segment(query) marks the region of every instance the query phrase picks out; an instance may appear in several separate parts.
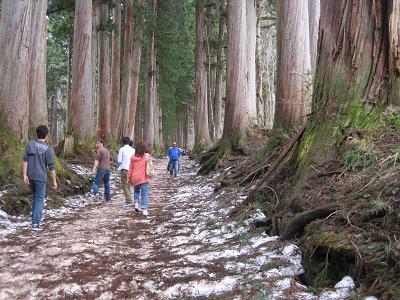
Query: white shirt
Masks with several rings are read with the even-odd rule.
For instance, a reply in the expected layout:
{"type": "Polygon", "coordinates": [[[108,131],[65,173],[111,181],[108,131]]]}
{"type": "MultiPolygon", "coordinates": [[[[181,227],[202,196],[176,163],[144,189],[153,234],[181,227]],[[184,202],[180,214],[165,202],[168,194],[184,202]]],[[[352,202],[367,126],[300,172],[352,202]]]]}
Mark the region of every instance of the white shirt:
{"type": "Polygon", "coordinates": [[[135,149],[128,145],[125,145],[121,148],[120,148],[118,156],[118,163],[119,165],[118,170],[123,170],[121,169],[128,170],[129,170],[130,162],[131,157],[134,155],[135,151],[135,149]]]}

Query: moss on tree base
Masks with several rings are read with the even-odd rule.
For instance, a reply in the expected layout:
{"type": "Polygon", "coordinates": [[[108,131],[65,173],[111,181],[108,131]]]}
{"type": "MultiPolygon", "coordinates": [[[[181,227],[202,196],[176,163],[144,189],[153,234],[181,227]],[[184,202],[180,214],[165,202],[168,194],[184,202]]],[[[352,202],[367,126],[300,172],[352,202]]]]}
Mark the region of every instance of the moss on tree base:
{"type": "MultiPolygon", "coordinates": [[[[10,214],[25,214],[30,212],[31,193],[28,185],[24,184],[22,176],[22,159],[24,150],[24,146],[16,140],[13,134],[7,131],[0,130],[0,191],[7,191],[4,196],[0,198],[0,208],[10,214]]],[[[67,167],[64,161],[59,159],[55,155],[55,168],[57,176],[58,188],[56,192],[48,191],[47,194],[49,195],[47,203],[48,207],[53,208],[57,208],[62,206],[64,197],[85,192],[90,189],[90,184],[87,180],[83,180],[82,177],[76,174],[67,167]]],[[[50,183],[50,171],[48,177],[50,183]]]]}

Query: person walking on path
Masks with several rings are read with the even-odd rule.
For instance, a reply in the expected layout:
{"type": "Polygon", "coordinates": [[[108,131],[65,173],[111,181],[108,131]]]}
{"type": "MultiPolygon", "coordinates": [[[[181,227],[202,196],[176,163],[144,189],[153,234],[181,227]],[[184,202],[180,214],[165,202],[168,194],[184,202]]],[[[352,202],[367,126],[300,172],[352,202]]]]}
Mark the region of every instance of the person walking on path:
{"type": "Polygon", "coordinates": [[[46,142],[49,130],[46,125],[41,125],[36,128],[37,140],[29,142],[26,146],[23,158],[23,179],[25,183],[29,185],[33,195],[31,207],[32,207],[32,229],[37,230],[41,230],[41,224],[47,180],[47,167],[50,171],[52,179],[52,189],[57,190],[57,183],[53,153],[50,147],[46,142]]]}
{"type": "Polygon", "coordinates": [[[134,148],[130,146],[130,141],[131,142],[129,137],[125,137],[121,140],[124,146],[120,148],[118,155],[118,162],[119,166],[118,169],[120,172],[121,186],[123,190],[125,197],[125,206],[129,206],[132,202],[132,195],[131,193],[129,181],[127,181],[127,176],[130,164],[131,157],[135,154],[135,150],[134,148]]]}
{"type": "Polygon", "coordinates": [[[178,174],[180,166],[180,162],[179,161],[181,154],[181,149],[177,147],[177,143],[175,142],[172,143],[172,147],[170,147],[168,151],[168,155],[170,160],[168,166],[168,170],[170,171],[170,175],[176,178],[178,174]]]}
{"type": "Polygon", "coordinates": [[[99,187],[102,180],[104,184],[104,196],[107,203],[111,201],[110,178],[110,165],[111,157],[110,153],[104,146],[104,142],[102,139],[98,139],[96,143],[97,154],[94,163],[92,170],[92,174],[95,175],[92,188],[95,200],[98,199],[99,187]]]}
{"type": "Polygon", "coordinates": [[[135,154],[131,158],[127,179],[134,187],[134,207],[136,211],[140,211],[139,208],[139,196],[141,196],[141,207],[143,215],[146,216],[148,215],[148,210],[149,184],[150,179],[146,172],[146,167],[147,161],[151,161],[153,159],[149,153],[147,146],[143,141],[139,141],[136,146],[135,154]]]}

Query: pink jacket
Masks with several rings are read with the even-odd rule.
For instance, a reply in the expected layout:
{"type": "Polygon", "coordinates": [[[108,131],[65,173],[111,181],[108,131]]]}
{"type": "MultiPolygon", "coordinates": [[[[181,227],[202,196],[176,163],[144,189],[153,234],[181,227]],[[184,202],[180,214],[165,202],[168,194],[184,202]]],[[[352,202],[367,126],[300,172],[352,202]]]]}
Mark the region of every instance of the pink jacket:
{"type": "Polygon", "coordinates": [[[150,154],[149,153],[145,153],[143,157],[139,157],[135,155],[131,157],[129,169],[128,174],[128,180],[133,184],[131,185],[135,186],[139,185],[143,183],[149,182],[150,178],[146,175],[146,161],[152,159],[150,154]]]}

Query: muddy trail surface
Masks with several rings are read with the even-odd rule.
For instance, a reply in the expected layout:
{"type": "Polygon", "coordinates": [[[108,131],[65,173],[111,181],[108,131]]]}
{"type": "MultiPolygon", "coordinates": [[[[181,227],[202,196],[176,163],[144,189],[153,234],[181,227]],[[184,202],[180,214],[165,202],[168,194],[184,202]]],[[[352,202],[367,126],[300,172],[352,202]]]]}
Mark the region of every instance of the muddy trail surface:
{"type": "MultiPolygon", "coordinates": [[[[33,231],[25,226],[0,238],[0,299],[62,299],[66,298],[87,299],[167,299],[175,298],[266,299],[346,299],[354,285],[352,280],[346,277],[333,289],[317,296],[308,292],[306,287],[295,281],[302,272],[301,255],[296,246],[278,241],[277,237],[269,237],[259,228],[252,229],[249,225],[254,219],[263,217],[262,213],[257,211],[247,218],[239,220],[229,220],[228,215],[245,197],[240,191],[213,193],[213,187],[217,182],[217,174],[203,177],[196,176],[196,166],[188,160],[183,160],[181,174],[178,180],[173,180],[166,171],[167,159],[156,160],[156,175],[151,184],[148,217],[134,211],[133,207],[123,207],[124,197],[120,188],[114,188],[112,204],[81,197],[66,201],[65,214],[45,213],[44,231],[33,231]],[[86,205],[76,205],[80,201],[86,205]]],[[[113,175],[113,187],[119,180],[116,171],[113,175]]]]}

